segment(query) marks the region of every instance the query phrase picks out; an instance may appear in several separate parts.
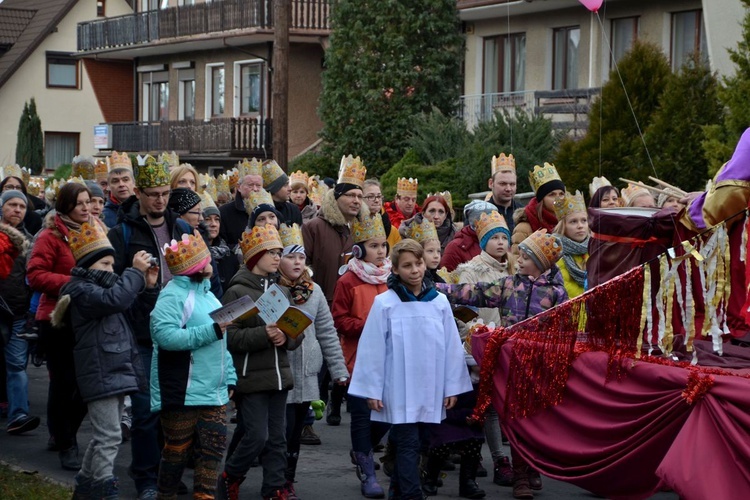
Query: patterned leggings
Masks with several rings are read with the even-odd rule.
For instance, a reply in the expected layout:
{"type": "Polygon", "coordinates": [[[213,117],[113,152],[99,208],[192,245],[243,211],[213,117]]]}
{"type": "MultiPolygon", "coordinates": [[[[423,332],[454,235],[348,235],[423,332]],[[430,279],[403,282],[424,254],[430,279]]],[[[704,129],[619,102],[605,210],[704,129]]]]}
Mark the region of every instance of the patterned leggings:
{"type": "Polygon", "coordinates": [[[434,447],[429,450],[429,455],[434,456],[442,460],[446,459],[453,453],[457,453],[459,452],[466,457],[478,459],[481,457],[481,450],[484,440],[477,438],[471,438],[466,440],[444,444],[434,447]]]}
{"type": "Polygon", "coordinates": [[[161,421],[165,442],[160,462],[158,480],[158,498],[168,500],[176,500],[178,487],[191,450],[195,459],[193,499],[214,499],[216,480],[226,445],[226,406],[207,406],[205,407],[186,407],[175,410],[161,410],[161,421]]]}

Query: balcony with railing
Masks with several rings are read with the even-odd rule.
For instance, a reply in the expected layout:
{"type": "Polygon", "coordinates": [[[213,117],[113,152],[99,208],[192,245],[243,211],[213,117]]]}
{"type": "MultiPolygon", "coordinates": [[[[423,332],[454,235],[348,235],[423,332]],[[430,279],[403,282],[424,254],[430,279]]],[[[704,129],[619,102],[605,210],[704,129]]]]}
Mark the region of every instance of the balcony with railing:
{"type": "Polygon", "coordinates": [[[139,152],[173,150],[185,155],[216,154],[239,155],[264,157],[271,153],[271,119],[240,118],[217,118],[209,121],[199,120],[111,123],[111,146],[112,150],[139,152]]]}
{"type": "MultiPolygon", "coordinates": [[[[79,23],[77,29],[77,48],[79,53],[124,50],[158,44],[166,44],[200,38],[222,38],[229,32],[236,36],[257,33],[271,33],[274,27],[274,0],[218,0],[216,1],[141,12],[121,16],[105,18],[79,23]]],[[[291,0],[290,35],[326,35],[330,33],[330,22],[331,0],[291,0]]]]}

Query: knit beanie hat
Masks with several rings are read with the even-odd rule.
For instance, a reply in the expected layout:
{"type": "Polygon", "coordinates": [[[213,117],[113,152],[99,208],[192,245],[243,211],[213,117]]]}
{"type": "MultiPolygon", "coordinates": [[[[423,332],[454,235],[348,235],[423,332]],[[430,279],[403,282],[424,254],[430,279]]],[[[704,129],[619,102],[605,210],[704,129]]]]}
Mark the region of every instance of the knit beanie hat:
{"type": "Polygon", "coordinates": [[[96,181],[87,180],[85,183],[91,194],[91,198],[96,197],[106,200],[104,193],[100,185],[96,181]]]}
{"type": "Polygon", "coordinates": [[[478,221],[482,213],[490,213],[497,210],[496,206],[488,202],[481,200],[475,200],[464,206],[464,221],[470,225],[472,229],[475,229],[476,222],[478,221]]]}
{"type": "Polygon", "coordinates": [[[28,206],[28,200],[26,196],[21,191],[17,190],[7,190],[9,191],[4,191],[0,197],[0,206],[4,205],[8,201],[14,198],[21,198],[28,206]]]}
{"type": "Polygon", "coordinates": [[[271,212],[275,214],[280,224],[282,217],[279,211],[276,210],[274,206],[264,203],[262,203],[253,209],[250,215],[249,223],[248,227],[254,227],[258,217],[265,212],[271,212]]]}
{"type": "Polygon", "coordinates": [[[214,215],[219,216],[221,219],[221,214],[219,210],[216,206],[207,206],[203,211],[203,215],[204,219],[210,217],[208,216],[214,215]]]}
{"type": "Polygon", "coordinates": [[[195,192],[186,188],[176,188],[171,191],[168,203],[168,208],[179,215],[183,215],[201,202],[200,196],[195,192]]]}

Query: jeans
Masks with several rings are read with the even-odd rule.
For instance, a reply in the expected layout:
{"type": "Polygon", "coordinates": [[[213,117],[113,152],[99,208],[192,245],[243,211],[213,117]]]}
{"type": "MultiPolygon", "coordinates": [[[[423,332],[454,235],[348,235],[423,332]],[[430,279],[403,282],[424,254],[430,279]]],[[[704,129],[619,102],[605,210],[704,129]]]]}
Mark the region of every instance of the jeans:
{"type": "Polygon", "coordinates": [[[390,431],[390,441],[395,447],[396,461],[391,479],[392,487],[399,492],[402,499],[422,499],[422,493],[419,467],[420,459],[420,425],[415,423],[392,425],[390,431]]]}
{"type": "Polygon", "coordinates": [[[12,332],[9,341],[4,350],[6,367],[7,393],[9,406],[7,421],[9,424],[21,417],[28,415],[29,411],[28,394],[28,377],[26,372],[28,356],[28,341],[21,339],[17,335],[25,329],[26,322],[25,318],[13,321],[12,332]]]}
{"type": "Polygon", "coordinates": [[[244,428],[242,440],[226,463],[225,470],[229,476],[244,477],[253,461],[262,454],[263,480],[261,495],[267,497],[271,496],[285,485],[285,472],[287,464],[286,421],[285,423],[287,390],[242,394],[238,400],[244,428]]]}
{"type": "Polygon", "coordinates": [[[491,453],[493,461],[496,461],[500,459],[504,456],[502,446],[502,435],[499,420],[499,416],[494,407],[490,407],[487,411],[484,426],[485,437],[491,453]]]}
{"type": "Polygon", "coordinates": [[[390,428],[389,424],[381,422],[372,422],[370,418],[371,412],[367,405],[367,400],[363,398],[348,395],[347,399],[351,413],[351,420],[350,429],[352,445],[352,449],[356,452],[369,453],[373,448],[383,438],[390,428]]]}
{"type": "MultiPolygon", "coordinates": [[[[131,395],[132,411],[131,440],[131,447],[132,459],[129,473],[134,480],[139,495],[147,488],[156,488],[157,484],[158,471],[161,454],[159,439],[160,422],[158,413],[152,413],[150,406],[150,389],[131,395]]],[[[139,352],[147,378],[150,382],[153,347],[138,345],[139,352]]]]}
{"type": "Polygon", "coordinates": [[[90,478],[94,481],[100,481],[112,477],[116,457],[121,439],[120,419],[123,411],[123,395],[116,395],[88,402],[88,413],[93,430],[91,439],[84,455],[80,475],[86,478],[90,478]]]}

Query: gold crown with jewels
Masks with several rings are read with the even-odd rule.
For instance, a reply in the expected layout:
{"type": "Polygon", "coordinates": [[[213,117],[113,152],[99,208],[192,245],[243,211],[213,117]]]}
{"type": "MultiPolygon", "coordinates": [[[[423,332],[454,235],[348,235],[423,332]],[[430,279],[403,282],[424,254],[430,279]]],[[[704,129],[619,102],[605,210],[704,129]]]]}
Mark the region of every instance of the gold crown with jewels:
{"type": "Polygon", "coordinates": [[[271,159],[272,160],[266,160],[262,165],[262,175],[264,188],[267,188],[272,183],[285,174],[284,170],[280,166],[275,160],[271,159]]]}
{"type": "Polygon", "coordinates": [[[264,190],[256,191],[251,192],[247,198],[244,201],[246,211],[249,216],[257,206],[261,204],[266,204],[274,206],[274,203],[272,197],[268,192],[264,190]]]}
{"type": "Polygon", "coordinates": [[[306,172],[299,170],[294,172],[289,175],[290,181],[290,185],[294,186],[297,184],[303,184],[309,192],[309,188],[310,176],[306,172]]]}
{"type": "Polygon", "coordinates": [[[381,216],[379,213],[371,216],[369,215],[364,216],[360,219],[355,219],[353,223],[352,222],[351,232],[354,243],[361,243],[374,238],[380,237],[385,238],[386,236],[381,216]]]}
{"type": "Polygon", "coordinates": [[[175,275],[180,275],[193,268],[210,256],[210,252],[204,241],[202,236],[196,236],[192,234],[183,233],[180,241],[172,239],[171,244],[165,244],[163,249],[166,263],[171,273],[175,275]]]}
{"type": "Polygon", "coordinates": [[[564,197],[559,199],[554,202],[554,211],[558,220],[561,220],[572,213],[581,212],[586,212],[587,210],[583,195],[578,190],[573,196],[568,192],[565,193],[564,197]]]}
{"type": "Polygon", "coordinates": [[[74,177],[80,177],[85,180],[94,180],[95,176],[95,160],[90,156],[78,155],[73,158],[72,162],[71,175],[74,177]]]}
{"type": "Polygon", "coordinates": [[[423,217],[420,224],[413,223],[409,225],[405,232],[406,234],[405,238],[414,240],[421,244],[422,242],[435,239],[435,240],[439,240],[436,228],[433,222],[423,217]]]}
{"type": "Polygon", "coordinates": [[[500,156],[492,156],[491,167],[491,174],[494,175],[498,172],[511,172],[515,173],[516,169],[516,163],[513,154],[505,155],[504,153],[500,153],[500,156]]]}
{"type": "Polygon", "coordinates": [[[238,173],[238,177],[243,178],[248,175],[261,176],[262,178],[263,172],[263,165],[261,161],[256,158],[252,158],[251,160],[243,159],[243,161],[237,165],[238,173]]]}
{"type": "Polygon", "coordinates": [[[539,187],[549,182],[556,180],[561,181],[561,178],[558,173],[555,166],[552,164],[545,162],[543,166],[536,165],[529,176],[529,181],[534,192],[538,191],[539,187]]]}
{"type": "Polygon", "coordinates": [[[475,230],[480,241],[490,230],[498,228],[503,228],[507,231],[509,231],[506,220],[503,215],[496,211],[491,211],[489,214],[485,213],[481,213],[479,220],[477,221],[475,230]]]}
{"type": "Polygon", "coordinates": [[[349,155],[347,156],[343,156],[341,161],[337,183],[341,184],[343,183],[355,185],[362,189],[367,171],[359,156],[355,157],[349,155]]]}
{"type": "Polygon", "coordinates": [[[300,226],[295,223],[290,226],[284,223],[280,225],[279,233],[280,239],[282,244],[285,248],[292,245],[296,245],[304,247],[304,243],[300,226]]]}
{"type": "Polygon", "coordinates": [[[151,154],[144,156],[137,156],[137,160],[138,164],[134,170],[135,185],[140,189],[166,186],[170,185],[170,176],[167,164],[154,158],[151,154]]]}
{"type": "Polygon", "coordinates": [[[93,223],[85,222],[81,225],[79,230],[69,229],[68,243],[74,258],[77,261],[92,252],[105,248],[111,248],[112,246],[106,232],[100,227],[100,224],[94,221],[93,223]]]}
{"type": "Polygon", "coordinates": [[[240,242],[240,247],[242,251],[245,263],[252,257],[264,250],[279,249],[283,249],[279,234],[273,225],[268,224],[265,227],[255,226],[250,229],[243,232],[240,242]]]}
{"type": "Polygon", "coordinates": [[[418,192],[418,179],[414,178],[398,178],[397,185],[397,194],[401,196],[411,196],[416,197],[418,192]]]}

